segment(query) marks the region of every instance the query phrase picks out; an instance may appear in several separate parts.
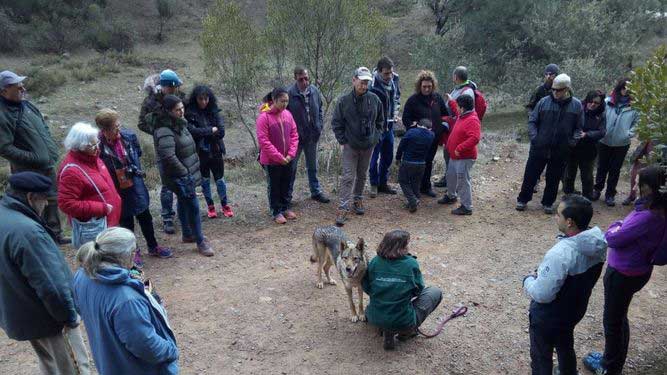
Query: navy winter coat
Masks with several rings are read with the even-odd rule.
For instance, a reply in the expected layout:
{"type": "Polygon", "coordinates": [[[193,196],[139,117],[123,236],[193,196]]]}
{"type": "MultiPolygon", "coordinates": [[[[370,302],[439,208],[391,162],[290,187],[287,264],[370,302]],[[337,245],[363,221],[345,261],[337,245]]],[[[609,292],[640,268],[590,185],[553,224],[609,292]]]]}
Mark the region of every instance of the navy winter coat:
{"type": "Polygon", "coordinates": [[[304,144],[318,141],[322,131],[323,125],[323,105],[320,91],[313,85],[309,85],[309,112],[306,111],[304,98],[299,91],[296,83],[289,87],[288,91],[289,95],[289,103],[287,108],[292,115],[296,124],[300,143],[304,144]]]}
{"type": "Polygon", "coordinates": [[[548,157],[554,153],[558,153],[562,157],[568,154],[569,146],[574,146],[576,142],[574,137],[577,131],[583,129],[584,115],[583,108],[581,103],[578,99],[571,96],[565,99],[556,101],[551,95],[540,100],[534,110],[531,112],[528,123],[528,132],[531,143],[531,152],[536,152],[541,153],[548,157]]]}

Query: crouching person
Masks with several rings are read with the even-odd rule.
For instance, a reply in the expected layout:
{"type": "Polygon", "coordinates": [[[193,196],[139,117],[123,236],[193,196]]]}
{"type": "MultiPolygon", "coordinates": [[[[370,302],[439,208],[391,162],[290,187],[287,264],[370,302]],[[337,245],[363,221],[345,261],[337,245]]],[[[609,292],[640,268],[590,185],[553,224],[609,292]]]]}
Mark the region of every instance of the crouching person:
{"type": "Polygon", "coordinates": [[[407,201],[407,207],[409,211],[413,213],[417,211],[420,195],[420,187],[425,169],[427,153],[428,153],[434,140],[434,133],[430,130],[432,124],[430,119],[421,119],[418,124],[409,128],[400,141],[396,154],[396,162],[399,166],[399,174],[398,179],[403,193],[407,201]]]}
{"type": "Polygon", "coordinates": [[[384,337],[384,350],[393,350],[395,345],[395,337],[397,333],[400,341],[416,336],[416,330],[437,307],[440,303],[442,298],[442,291],[435,287],[425,287],[417,259],[408,252],[408,244],[411,236],[407,231],[399,230],[393,230],[385,235],[378,247],[377,256],[372,259],[362,282],[363,290],[370,296],[370,302],[366,309],[366,317],[369,322],[381,329],[384,337]]]}
{"type": "Polygon", "coordinates": [[[142,282],[131,277],[130,270],[133,264],[133,255],[136,248],[136,238],[132,232],[124,228],[112,227],[101,232],[96,239],[83,245],[76,255],[81,267],[74,276],[74,297],[86,327],[89,341],[96,367],[100,375],[113,374],[179,374],[178,362],[179,352],[164,309],[145,288],[142,282]]]}
{"type": "Polygon", "coordinates": [[[576,357],[574,349],[574,328],[584,316],[592,290],[599,277],[606,258],[607,243],[601,230],[597,227],[587,229],[593,214],[593,210],[590,200],[578,195],[571,195],[565,197],[558,207],[556,217],[558,228],[564,235],[557,244],[548,251],[538,269],[536,274],[526,276],[522,285],[531,299],[529,320],[531,365],[533,375],[551,375],[553,363],[552,355],[555,347],[558,359],[558,368],[561,375],[577,375],[576,357]]]}

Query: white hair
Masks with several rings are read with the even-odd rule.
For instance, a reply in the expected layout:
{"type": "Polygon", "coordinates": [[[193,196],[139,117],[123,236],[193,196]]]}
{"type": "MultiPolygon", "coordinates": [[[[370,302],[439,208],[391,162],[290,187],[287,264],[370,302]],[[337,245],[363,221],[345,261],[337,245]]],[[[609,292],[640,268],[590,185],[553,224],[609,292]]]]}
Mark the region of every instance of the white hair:
{"type": "Polygon", "coordinates": [[[77,252],[77,259],[84,270],[91,278],[95,278],[101,268],[112,266],[119,266],[125,268],[127,264],[131,262],[133,252],[136,248],[136,238],[133,232],[127,229],[120,227],[111,227],[99,233],[94,241],[87,242],[81,246],[77,252]]]}
{"type": "Polygon", "coordinates": [[[67,151],[74,150],[82,151],[98,137],[99,129],[87,123],[79,122],[72,126],[63,143],[67,151]]]}

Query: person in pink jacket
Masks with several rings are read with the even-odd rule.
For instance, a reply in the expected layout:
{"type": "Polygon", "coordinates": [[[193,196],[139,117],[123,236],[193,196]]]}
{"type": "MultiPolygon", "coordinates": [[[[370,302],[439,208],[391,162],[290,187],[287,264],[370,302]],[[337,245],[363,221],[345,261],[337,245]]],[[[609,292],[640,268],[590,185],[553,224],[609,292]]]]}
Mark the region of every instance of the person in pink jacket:
{"type": "Polygon", "coordinates": [[[295,122],[290,112],[286,110],[289,100],[289,96],[287,90],[283,88],[276,88],[271,92],[272,103],[269,110],[261,113],[256,122],[256,132],[260,150],[259,161],[267,172],[270,208],[275,222],[279,224],[284,224],[289,220],[294,220],[298,216],[290,209],[291,201],[289,190],[293,172],[292,163],[297,151],[299,138],[295,122]]]}

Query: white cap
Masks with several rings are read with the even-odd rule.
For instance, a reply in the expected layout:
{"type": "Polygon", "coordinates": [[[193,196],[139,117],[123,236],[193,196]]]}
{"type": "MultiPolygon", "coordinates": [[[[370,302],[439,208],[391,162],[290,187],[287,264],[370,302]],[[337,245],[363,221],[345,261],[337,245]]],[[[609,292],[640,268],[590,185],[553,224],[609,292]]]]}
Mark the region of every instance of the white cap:
{"type": "Polygon", "coordinates": [[[361,80],[368,81],[372,81],[373,79],[372,75],[370,71],[367,67],[360,67],[355,70],[355,77],[361,80]]]}
{"type": "Polygon", "coordinates": [[[556,76],[552,84],[552,88],[556,89],[571,88],[571,81],[570,77],[566,74],[563,73],[556,76]]]}

